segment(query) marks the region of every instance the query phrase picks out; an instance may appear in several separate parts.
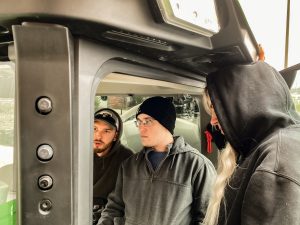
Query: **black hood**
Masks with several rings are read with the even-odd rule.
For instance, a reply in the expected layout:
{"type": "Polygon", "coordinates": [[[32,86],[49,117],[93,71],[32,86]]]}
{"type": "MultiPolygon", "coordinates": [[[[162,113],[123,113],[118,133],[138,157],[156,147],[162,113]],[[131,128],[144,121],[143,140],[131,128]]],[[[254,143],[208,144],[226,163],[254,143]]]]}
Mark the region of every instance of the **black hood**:
{"type": "Polygon", "coordinates": [[[264,62],[256,62],[256,63],[245,65],[236,65],[224,68],[208,75],[207,80],[207,87],[210,98],[220,124],[225,134],[226,138],[236,151],[245,156],[265,138],[279,129],[294,124],[300,123],[300,119],[295,109],[288,87],[279,72],[264,62]]]}

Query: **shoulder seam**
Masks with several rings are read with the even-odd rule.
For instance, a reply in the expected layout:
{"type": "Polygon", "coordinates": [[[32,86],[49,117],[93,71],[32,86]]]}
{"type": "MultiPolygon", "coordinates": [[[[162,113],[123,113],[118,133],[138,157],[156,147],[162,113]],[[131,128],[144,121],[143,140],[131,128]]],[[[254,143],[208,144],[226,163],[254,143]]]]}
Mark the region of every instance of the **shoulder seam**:
{"type": "Polygon", "coordinates": [[[255,171],[259,172],[263,172],[273,174],[273,175],[281,177],[291,181],[299,186],[300,186],[300,182],[293,178],[284,174],[278,173],[270,170],[262,169],[258,169],[255,171]]]}

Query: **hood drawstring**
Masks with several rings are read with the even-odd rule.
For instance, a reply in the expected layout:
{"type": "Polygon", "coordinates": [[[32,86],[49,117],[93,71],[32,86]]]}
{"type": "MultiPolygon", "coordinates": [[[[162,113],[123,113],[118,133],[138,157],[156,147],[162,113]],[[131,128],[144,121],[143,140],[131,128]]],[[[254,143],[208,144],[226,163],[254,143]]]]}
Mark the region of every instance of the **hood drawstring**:
{"type": "Polygon", "coordinates": [[[144,150],[142,150],[136,154],[136,162],[138,160],[140,155],[144,150]]]}
{"type": "Polygon", "coordinates": [[[170,171],[172,169],[175,159],[176,154],[173,154],[172,161],[170,168],[170,171]]]}
{"type": "Polygon", "coordinates": [[[148,150],[144,147],[141,151],[138,152],[136,156],[136,160],[138,160],[141,154],[142,154],[146,155],[147,151],[148,150]]]}
{"type": "Polygon", "coordinates": [[[102,164],[102,170],[106,169],[105,168],[104,165],[104,160],[105,159],[101,158],[102,164]]]}

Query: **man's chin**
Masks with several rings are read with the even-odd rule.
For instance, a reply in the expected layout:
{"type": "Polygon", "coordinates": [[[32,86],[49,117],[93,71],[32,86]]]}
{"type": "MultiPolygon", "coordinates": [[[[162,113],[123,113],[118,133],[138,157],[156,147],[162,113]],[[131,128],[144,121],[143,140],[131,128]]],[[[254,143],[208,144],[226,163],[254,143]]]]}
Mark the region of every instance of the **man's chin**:
{"type": "Polygon", "coordinates": [[[142,145],[147,148],[152,147],[149,143],[145,142],[142,141],[142,145]]]}
{"type": "Polygon", "coordinates": [[[94,148],[94,152],[95,154],[100,153],[104,151],[104,149],[94,148]]]}

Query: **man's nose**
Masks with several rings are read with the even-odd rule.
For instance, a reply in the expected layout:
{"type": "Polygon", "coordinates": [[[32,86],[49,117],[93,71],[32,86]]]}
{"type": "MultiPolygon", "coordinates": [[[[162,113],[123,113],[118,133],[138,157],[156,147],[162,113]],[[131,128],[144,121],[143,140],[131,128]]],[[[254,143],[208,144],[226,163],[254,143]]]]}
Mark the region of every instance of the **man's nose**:
{"type": "Polygon", "coordinates": [[[146,126],[145,126],[141,124],[138,128],[140,133],[144,133],[146,130],[147,129],[146,126]]]}
{"type": "Polygon", "coordinates": [[[214,110],[212,110],[211,115],[211,120],[210,121],[211,125],[213,125],[214,126],[219,124],[216,114],[214,110]]]}
{"type": "Polygon", "coordinates": [[[101,132],[95,132],[94,135],[95,133],[95,137],[97,137],[99,139],[102,137],[101,132]]]}
{"type": "Polygon", "coordinates": [[[212,126],[213,124],[213,126],[218,124],[218,120],[216,116],[212,116],[210,122],[212,126]]]}

